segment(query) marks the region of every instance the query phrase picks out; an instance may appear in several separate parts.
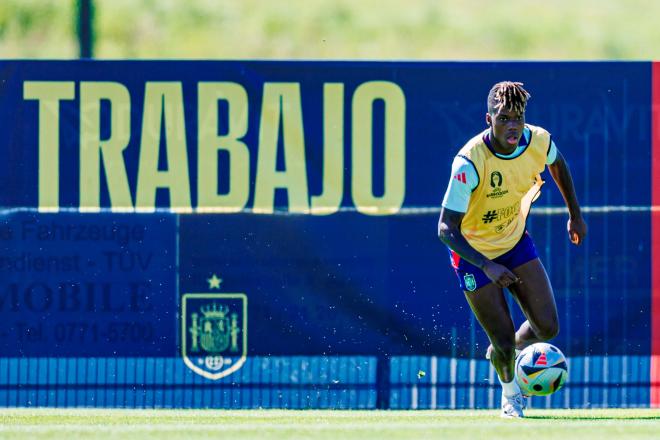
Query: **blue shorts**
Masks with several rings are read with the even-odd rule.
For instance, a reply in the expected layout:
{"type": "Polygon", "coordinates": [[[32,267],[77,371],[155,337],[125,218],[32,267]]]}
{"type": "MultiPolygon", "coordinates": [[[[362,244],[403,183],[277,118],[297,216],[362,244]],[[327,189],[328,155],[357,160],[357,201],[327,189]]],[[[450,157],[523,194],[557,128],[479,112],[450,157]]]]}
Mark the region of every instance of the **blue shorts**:
{"type": "MultiPolygon", "coordinates": [[[[450,249],[449,251],[451,263],[458,277],[461,289],[465,291],[474,291],[492,282],[483,271],[476,266],[461,258],[460,256],[450,249]]],[[[493,259],[493,261],[506,267],[511,270],[538,257],[532,239],[526,231],[517,244],[511,250],[500,256],[493,259]]]]}

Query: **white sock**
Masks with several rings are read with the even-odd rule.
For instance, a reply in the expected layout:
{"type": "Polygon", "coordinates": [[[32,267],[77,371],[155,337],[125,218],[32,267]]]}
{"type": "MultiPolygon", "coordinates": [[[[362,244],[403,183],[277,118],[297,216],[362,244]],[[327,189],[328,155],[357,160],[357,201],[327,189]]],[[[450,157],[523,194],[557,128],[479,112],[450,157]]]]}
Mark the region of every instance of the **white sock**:
{"type": "Polygon", "coordinates": [[[513,380],[509,382],[504,382],[498,377],[502,386],[503,390],[505,396],[513,396],[521,392],[519,387],[515,380],[513,380]]]}

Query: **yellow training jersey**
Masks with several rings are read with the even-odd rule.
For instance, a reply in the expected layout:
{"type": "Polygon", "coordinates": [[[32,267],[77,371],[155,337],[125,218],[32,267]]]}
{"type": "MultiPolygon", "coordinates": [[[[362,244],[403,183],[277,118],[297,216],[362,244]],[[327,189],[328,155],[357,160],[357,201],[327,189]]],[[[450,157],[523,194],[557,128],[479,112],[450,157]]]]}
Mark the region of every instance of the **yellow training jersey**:
{"type": "Polygon", "coordinates": [[[521,238],[525,230],[526,219],[532,202],[539,195],[540,187],[543,183],[540,178],[540,173],[544,170],[551,141],[550,134],[543,128],[525,124],[531,134],[527,147],[521,154],[514,158],[508,159],[497,157],[489,144],[485,132],[471,139],[457,154],[473,164],[478,175],[479,181],[470,198],[469,204],[461,225],[461,232],[471,246],[490,259],[500,256],[514,247],[521,238]]]}

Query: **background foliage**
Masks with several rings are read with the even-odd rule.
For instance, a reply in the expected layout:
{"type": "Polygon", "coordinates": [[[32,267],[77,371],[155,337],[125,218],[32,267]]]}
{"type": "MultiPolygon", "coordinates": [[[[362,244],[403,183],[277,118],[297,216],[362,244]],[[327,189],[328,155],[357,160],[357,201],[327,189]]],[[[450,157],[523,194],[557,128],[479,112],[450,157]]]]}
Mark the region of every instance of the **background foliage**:
{"type": "MultiPolygon", "coordinates": [[[[660,59],[660,26],[656,25],[660,12],[660,2],[648,0],[605,1],[593,0],[556,0],[541,2],[533,0],[516,0],[502,3],[489,0],[470,0],[462,2],[446,0],[289,0],[285,2],[266,0],[96,0],[96,58],[103,58],[315,59],[457,59],[557,59],[660,59]]],[[[78,57],[75,26],[76,0],[1,0],[0,5],[0,52],[3,58],[39,58],[64,59],[78,57]]]]}

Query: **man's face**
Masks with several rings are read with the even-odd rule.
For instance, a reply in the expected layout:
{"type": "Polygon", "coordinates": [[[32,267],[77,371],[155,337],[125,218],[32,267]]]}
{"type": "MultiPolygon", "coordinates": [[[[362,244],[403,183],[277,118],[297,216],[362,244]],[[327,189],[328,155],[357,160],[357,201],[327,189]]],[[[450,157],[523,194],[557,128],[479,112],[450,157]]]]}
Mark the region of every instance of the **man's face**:
{"type": "Polygon", "coordinates": [[[510,150],[518,146],[519,141],[523,133],[524,123],[524,112],[517,112],[507,108],[501,108],[494,114],[487,113],[486,118],[487,122],[492,126],[493,135],[501,147],[505,149],[510,150]]]}

